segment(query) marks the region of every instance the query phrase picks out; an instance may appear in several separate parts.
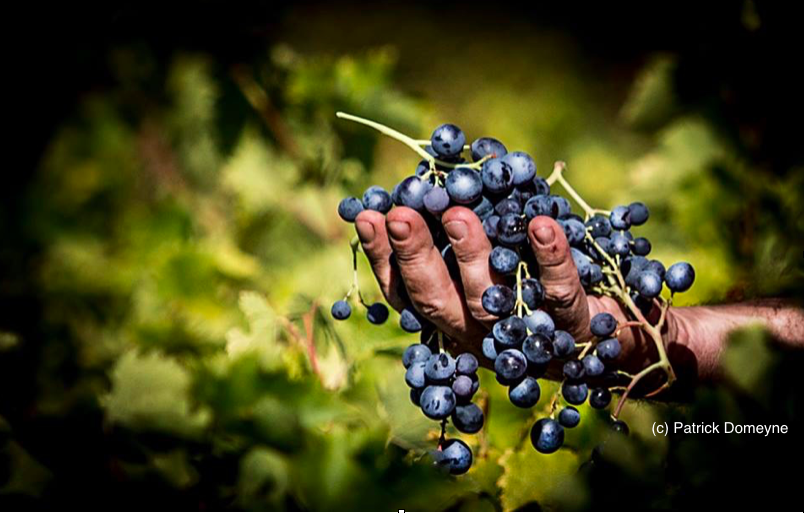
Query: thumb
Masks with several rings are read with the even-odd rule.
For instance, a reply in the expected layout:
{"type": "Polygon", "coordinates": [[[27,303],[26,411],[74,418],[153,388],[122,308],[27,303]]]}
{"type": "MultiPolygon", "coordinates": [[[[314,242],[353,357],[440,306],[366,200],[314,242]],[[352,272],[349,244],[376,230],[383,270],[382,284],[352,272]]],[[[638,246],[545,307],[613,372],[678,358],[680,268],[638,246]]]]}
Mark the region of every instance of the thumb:
{"type": "Polygon", "coordinates": [[[558,327],[567,331],[577,338],[588,337],[590,316],[586,295],[582,287],[577,269],[571,255],[570,247],[563,230],[552,218],[545,216],[538,216],[531,220],[528,229],[529,240],[540,269],[540,279],[545,291],[545,305],[558,327]]]}

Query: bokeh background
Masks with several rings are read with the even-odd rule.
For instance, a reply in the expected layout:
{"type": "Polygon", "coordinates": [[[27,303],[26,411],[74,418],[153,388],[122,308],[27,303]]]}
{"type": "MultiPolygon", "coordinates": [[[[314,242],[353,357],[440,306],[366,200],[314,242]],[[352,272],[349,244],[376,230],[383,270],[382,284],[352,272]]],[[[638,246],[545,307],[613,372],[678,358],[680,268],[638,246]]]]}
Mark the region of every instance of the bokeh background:
{"type": "MultiPolygon", "coordinates": [[[[335,215],[338,200],[376,183],[388,188],[412,172],[418,160],[406,147],[333,116],[339,109],[377,120],[424,139],[441,122],[457,123],[473,138],[487,134],[534,155],[542,177],[559,158],[568,161],[568,178],[591,204],[603,208],[640,199],[649,205],[653,218],[639,233],[652,239],[655,255],[667,263],[687,259],[697,269],[697,282],[681,304],[718,303],[760,297],[802,298],[804,227],[800,54],[794,15],[779,3],[735,0],[730,2],[570,3],[521,7],[485,2],[389,3],[283,2],[110,3],[103,6],[37,6],[8,17],[14,36],[6,81],[15,89],[10,101],[23,115],[6,119],[12,135],[0,196],[0,504],[13,508],[384,510],[679,509],[797,509],[801,354],[781,352],[759,329],[737,332],[725,357],[724,380],[672,404],[636,402],[624,409],[633,436],[596,449],[606,437],[607,415],[583,408],[583,425],[567,433],[566,448],[551,456],[537,455],[526,438],[534,413],[515,409],[489,373],[481,374],[488,425],[480,435],[463,437],[475,450],[475,468],[460,479],[437,474],[421,460],[438,433],[409,401],[398,356],[413,338],[399,330],[395,313],[384,327],[372,327],[360,312],[337,326],[328,317],[329,305],[346,291],[352,278],[349,241],[354,232],[335,215]],[[651,423],[676,420],[788,424],[791,434],[769,438],[735,435],[654,438],[651,423]]],[[[365,296],[381,299],[364,261],[359,262],[365,296]]]]}

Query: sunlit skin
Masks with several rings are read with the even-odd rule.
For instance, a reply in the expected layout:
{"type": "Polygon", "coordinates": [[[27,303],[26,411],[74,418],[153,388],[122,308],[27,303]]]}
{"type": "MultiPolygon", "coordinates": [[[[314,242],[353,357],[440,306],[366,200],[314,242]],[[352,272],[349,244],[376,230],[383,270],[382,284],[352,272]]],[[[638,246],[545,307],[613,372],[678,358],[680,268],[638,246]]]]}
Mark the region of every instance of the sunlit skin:
{"type": "MultiPolygon", "coordinates": [[[[492,247],[477,216],[465,207],[454,207],[443,213],[442,222],[454,250],[460,269],[460,281],[453,280],[422,216],[411,208],[397,207],[385,216],[375,211],[363,211],[356,219],[357,233],[382,291],[390,305],[399,311],[405,306],[397,292],[401,279],[415,308],[450,338],[450,352],[470,351],[477,356],[485,367],[492,365],[482,357],[481,342],[497,319],[486,312],[481,305],[482,293],[491,285],[500,281],[488,264],[492,247]],[[398,270],[391,266],[390,257],[393,252],[398,263],[398,270]]],[[[687,366],[687,377],[696,380],[710,380],[718,375],[720,355],[731,330],[759,322],[783,343],[792,347],[804,347],[804,311],[782,301],[767,300],[758,302],[707,307],[671,307],[662,335],[672,363],[687,366]]],[[[589,327],[591,317],[600,312],[609,312],[622,324],[629,319],[616,299],[586,294],[581,284],[564,232],[552,218],[541,216],[532,219],[528,227],[528,240],[539,264],[539,278],[545,290],[545,308],[554,319],[558,328],[568,331],[580,342],[592,338],[589,327]]],[[[619,364],[625,370],[631,372],[640,370],[656,359],[656,348],[635,328],[622,330],[619,337],[623,349],[619,364]]],[[[659,311],[647,317],[655,322],[659,311]]]]}

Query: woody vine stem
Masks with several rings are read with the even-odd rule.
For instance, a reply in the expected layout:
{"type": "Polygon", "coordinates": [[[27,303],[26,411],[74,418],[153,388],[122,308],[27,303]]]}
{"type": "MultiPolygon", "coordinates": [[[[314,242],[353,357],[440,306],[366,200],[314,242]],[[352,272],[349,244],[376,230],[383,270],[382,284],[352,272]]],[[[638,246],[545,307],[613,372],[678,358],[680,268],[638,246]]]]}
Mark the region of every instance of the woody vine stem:
{"type": "MultiPolygon", "coordinates": [[[[655,346],[659,359],[634,375],[619,373],[630,378],[629,384],[625,387],[612,415],[616,420],[619,416],[626,400],[640,381],[656,371],[664,374],[664,383],[645,397],[651,397],[669,388],[677,379],[666,352],[661,333],[667,318],[667,312],[672,302],[661,297],[656,300],[661,313],[657,324],[651,324],[636,305],[630,295],[631,289],[626,283],[621,270],[619,259],[614,259],[601,248],[587,229],[586,240],[604,257],[605,265],[603,272],[607,283],[593,288],[594,293],[615,298],[625,309],[630,319],[624,328],[640,329],[655,346]]],[[[371,127],[383,134],[404,144],[429,163],[430,173],[440,177],[435,165],[447,169],[462,167],[480,170],[485,158],[477,162],[458,164],[441,161],[422,149],[429,141],[412,138],[394,129],[370,120],[338,111],[336,117],[371,127]]],[[[609,211],[591,207],[572,186],[564,176],[566,169],[566,162],[557,161],[551,174],[546,180],[549,185],[559,184],[584,211],[587,220],[595,215],[610,215],[609,211]]],[[[522,299],[522,276],[529,276],[527,265],[521,262],[517,270],[517,313],[521,316],[522,310],[527,308],[522,299]]],[[[582,355],[588,354],[599,340],[593,339],[580,344],[583,348],[582,355]]],[[[352,287],[357,289],[356,280],[352,287]]]]}

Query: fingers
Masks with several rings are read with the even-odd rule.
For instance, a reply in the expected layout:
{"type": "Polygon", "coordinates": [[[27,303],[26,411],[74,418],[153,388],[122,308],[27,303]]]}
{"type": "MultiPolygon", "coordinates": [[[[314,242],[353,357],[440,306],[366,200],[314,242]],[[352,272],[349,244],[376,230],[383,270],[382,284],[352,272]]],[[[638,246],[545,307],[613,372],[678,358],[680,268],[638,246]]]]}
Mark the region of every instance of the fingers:
{"type": "Polygon", "coordinates": [[[551,217],[539,216],[531,221],[528,228],[528,234],[531,246],[540,268],[540,280],[545,290],[545,299],[546,305],[558,325],[575,336],[585,336],[588,332],[590,319],[588,306],[585,293],[581,285],[577,270],[571,255],[570,248],[563,230],[551,217]]]}
{"type": "Polygon", "coordinates": [[[386,217],[386,226],[390,243],[395,255],[409,296],[415,308],[449,335],[464,337],[470,332],[485,331],[472,317],[462,299],[460,287],[452,280],[440,252],[435,246],[429,230],[423,218],[414,210],[404,207],[394,208],[386,217]]]}
{"type": "Polygon", "coordinates": [[[390,259],[392,252],[385,226],[385,216],[377,211],[369,210],[363,210],[355,220],[355,227],[363,249],[368,259],[383,294],[390,305],[398,311],[406,306],[398,293],[400,278],[397,271],[391,265],[390,259]]]}
{"type": "Polygon", "coordinates": [[[469,209],[462,207],[453,207],[442,215],[442,222],[453,249],[458,263],[467,306],[473,317],[481,321],[492,323],[498,320],[483,309],[481,302],[482,295],[487,288],[494,284],[494,279],[489,264],[489,257],[492,247],[490,242],[477,215],[469,209]]]}

